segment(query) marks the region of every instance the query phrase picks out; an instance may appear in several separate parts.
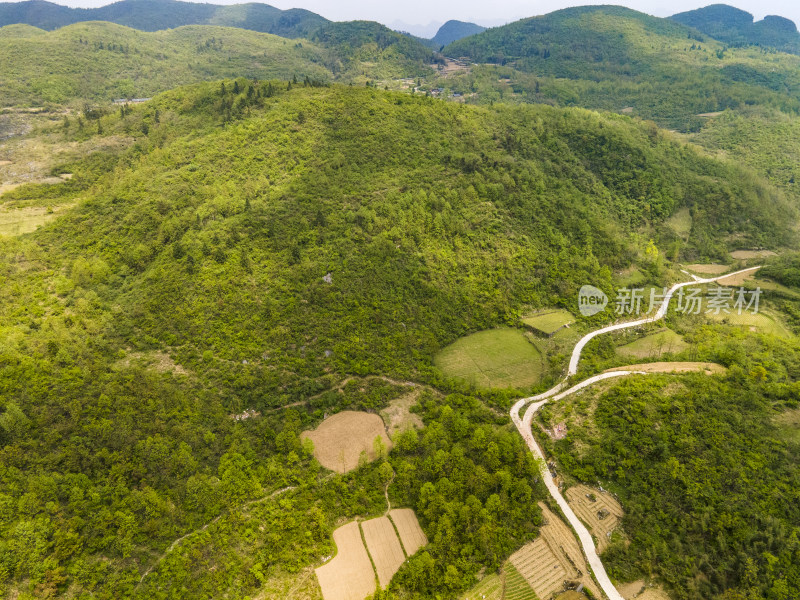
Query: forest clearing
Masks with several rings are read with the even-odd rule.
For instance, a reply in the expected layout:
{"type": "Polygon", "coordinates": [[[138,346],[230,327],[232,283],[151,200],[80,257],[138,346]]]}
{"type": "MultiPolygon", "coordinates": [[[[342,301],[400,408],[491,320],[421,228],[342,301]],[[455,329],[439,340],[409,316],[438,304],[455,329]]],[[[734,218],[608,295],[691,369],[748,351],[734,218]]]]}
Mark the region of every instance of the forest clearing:
{"type": "Polygon", "coordinates": [[[676,354],[688,348],[689,344],[684,341],[682,336],[669,329],[664,329],[643,337],[627,344],[617,347],[616,351],[621,355],[632,358],[638,359],[661,356],[665,354],[676,354]]]}
{"type": "Polygon", "coordinates": [[[611,368],[606,370],[605,373],[627,371],[633,371],[647,373],[677,373],[702,372],[708,375],[715,374],[723,374],[728,370],[723,366],[715,363],[701,362],[681,362],[658,362],[637,364],[611,368]]]}
{"type": "Polygon", "coordinates": [[[538,382],[544,367],[542,355],[534,344],[528,340],[521,331],[506,327],[478,332],[462,338],[440,351],[435,358],[435,364],[445,375],[468,382],[483,388],[497,388],[510,387],[525,388],[538,382]]]}
{"type": "Polygon", "coordinates": [[[324,420],[317,429],[303,432],[300,438],[312,440],[314,447],[314,457],[327,469],[340,473],[345,473],[356,468],[363,452],[370,461],[377,459],[375,439],[380,437],[384,453],[391,449],[391,442],[387,436],[383,421],[380,416],[364,412],[342,411],[324,420]]]}

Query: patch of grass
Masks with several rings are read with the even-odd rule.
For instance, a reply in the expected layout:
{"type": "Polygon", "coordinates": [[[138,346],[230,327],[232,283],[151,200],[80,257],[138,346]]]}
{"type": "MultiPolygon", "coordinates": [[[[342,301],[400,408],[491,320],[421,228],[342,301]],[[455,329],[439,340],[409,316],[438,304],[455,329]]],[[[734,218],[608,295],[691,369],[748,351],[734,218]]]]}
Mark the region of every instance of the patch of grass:
{"type": "Polygon", "coordinates": [[[784,412],[774,418],[775,423],[779,429],[779,437],[785,440],[796,443],[800,443],[800,409],[792,409],[784,412]]]}
{"type": "Polygon", "coordinates": [[[59,212],[63,212],[69,206],[63,206],[50,209],[43,207],[32,207],[17,209],[8,209],[0,208],[0,236],[17,236],[33,232],[42,225],[55,218],[59,212]]]}
{"type": "Polygon", "coordinates": [[[646,278],[644,274],[635,265],[615,274],[614,281],[615,286],[620,287],[635,287],[645,282],[646,278]]]}
{"type": "Polygon", "coordinates": [[[666,225],[672,229],[675,234],[685,239],[688,238],[691,231],[692,223],[692,218],[688,206],[677,211],[666,221],[666,225]]]}
{"type": "Polygon", "coordinates": [[[534,314],[523,318],[522,322],[527,326],[546,335],[551,335],[566,325],[571,324],[575,322],[575,317],[567,311],[562,309],[558,309],[534,314]]]}
{"type": "Polygon", "coordinates": [[[528,387],[539,381],[544,367],[541,353],[525,336],[521,331],[509,328],[500,328],[476,333],[463,338],[443,349],[435,358],[435,364],[445,375],[467,381],[480,387],[493,388],[528,387]]]}
{"type": "Polygon", "coordinates": [[[669,329],[664,329],[624,345],[617,348],[617,352],[621,355],[638,359],[652,357],[661,356],[667,353],[677,354],[690,346],[680,335],[669,329]]]}
{"type": "Polygon", "coordinates": [[[461,600],[503,600],[503,581],[500,575],[494,573],[484,577],[480,582],[466,593],[461,596],[461,600]]]}

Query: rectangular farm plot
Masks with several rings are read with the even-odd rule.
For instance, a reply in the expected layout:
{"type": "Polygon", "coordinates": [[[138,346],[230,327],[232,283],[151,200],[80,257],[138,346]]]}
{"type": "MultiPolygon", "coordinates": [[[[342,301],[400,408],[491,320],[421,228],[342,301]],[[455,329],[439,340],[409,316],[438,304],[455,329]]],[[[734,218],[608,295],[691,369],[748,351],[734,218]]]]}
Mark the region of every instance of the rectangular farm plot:
{"type": "Polygon", "coordinates": [[[416,515],[412,509],[392,509],[389,514],[397,529],[404,549],[408,556],[412,555],[420,548],[427,545],[428,541],[418,522],[416,515]]]}
{"type": "Polygon", "coordinates": [[[337,554],[330,562],[315,570],[325,600],[361,600],[374,593],[376,587],[375,582],[375,574],[369,557],[363,543],[358,522],[353,521],[339,528],[333,532],[333,539],[337,549],[337,554]]]}
{"type": "Polygon", "coordinates": [[[373,560],[381,588],[386,587],[405,560],[405,555],[392,523],[386,516],[362,522],[361,526],[369,553],[373,560]]]}

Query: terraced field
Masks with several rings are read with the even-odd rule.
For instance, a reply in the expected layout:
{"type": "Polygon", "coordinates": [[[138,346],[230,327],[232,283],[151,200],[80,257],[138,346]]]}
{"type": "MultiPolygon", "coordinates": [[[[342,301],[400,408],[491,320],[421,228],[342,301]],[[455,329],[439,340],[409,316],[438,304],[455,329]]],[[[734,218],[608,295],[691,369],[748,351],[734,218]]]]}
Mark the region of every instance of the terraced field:
{"type": "Polygon", "coordinates": [[[540,529],[540,537],[526,545],[510,557],[509,561],[533,590],[540,599],[548,600],[556,594],[565,591],[565,582],[580,582],[596,596],[600,597],[600,591],[589,575],[583,555],[577,541],[569,527],[543,504],[539,503],[543,513],[544,524],[540,529]]]}
{"type": "Polygon", "coordinates": [[[624,513],[622,508],[618,501],[611,495],[585,485],[577,485],[568,489],[565,494],[570,505],[581,520],[588,526],[590,531],[597,541],[598,552],[602,553],[608,545],[611,532],[618,527],[624,513]]]}

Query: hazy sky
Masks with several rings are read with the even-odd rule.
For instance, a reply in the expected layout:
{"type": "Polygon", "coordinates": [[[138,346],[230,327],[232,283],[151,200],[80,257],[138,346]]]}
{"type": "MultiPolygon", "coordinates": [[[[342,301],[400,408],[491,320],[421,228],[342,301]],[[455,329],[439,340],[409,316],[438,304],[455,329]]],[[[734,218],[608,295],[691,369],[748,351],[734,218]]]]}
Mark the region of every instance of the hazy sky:
{"type": "MultiPolygon", "coordinates": [[[[759,19],[768,14],[778,14],[800,23],[800,2],[794,0],[608,0],[596,2],[577,0],[437,0],[264,0],[269,4],[281,8],[301,7],[311,10],[333,20],[367,19],[389,24],[400,22],[413,25],[425,25],[433,22],[440,23],[450,19],[456,19],[476,22],[487,25],[494,25],[540,14],[544,14],[563,7],[586,4],[620,4],[657,16],[665,16],[718,2],[724,2],[748,11],[759,19]]],[[[110,0],[57,0],[61,4],[86,7],[110,4],[110,0]]],[[[219,0],[215,3],[226,4],[242,3],[248,0],[219,0]]]]}

